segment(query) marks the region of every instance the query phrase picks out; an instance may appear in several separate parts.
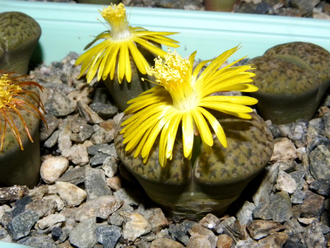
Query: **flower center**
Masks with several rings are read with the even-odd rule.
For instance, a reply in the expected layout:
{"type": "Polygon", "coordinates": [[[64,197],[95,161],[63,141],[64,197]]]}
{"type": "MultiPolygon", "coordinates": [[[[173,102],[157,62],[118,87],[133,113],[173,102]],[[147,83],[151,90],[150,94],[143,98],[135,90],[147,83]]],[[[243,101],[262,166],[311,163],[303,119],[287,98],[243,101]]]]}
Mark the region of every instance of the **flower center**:
{"type": "Polygon", "coordinates": [[[165,62],[159,57],[155,59],[155,66],[151,68],[148,68],[148,74],[151,74],[155,76],[155,82],[158,84],[163,86],[171,95],[174,107],[182,111],[188,110],[196,106],[197,99],[197,95],[194,90],[191,84],[191,75],[189,74],[191,65],[189,60],[184,59],[179,55],[175,52],[171,53],[165,54],[165,62]]]}
{"type": "Polygon", "coordinates": [[[0,79],[0,108],[7,107],[11,100],[13,95],[22,90],[21,87],[15,84],[12,84],[11,80],[9,79],[8,74],[3,74],[0,79]]]}
{"type": "Polygon", "coordinates": [[[110,24],[111,30],[111,36],[113,40],[122,40],[128,38],[131,34],[129,30],[129,24],[127,20],[126,14],[126,10],[124,6],[125,5],[121,3],[117,5],[111,4],[108,8],[104,8],[102,12],[100,11],[101,14],[104,19],[110,24]]]}

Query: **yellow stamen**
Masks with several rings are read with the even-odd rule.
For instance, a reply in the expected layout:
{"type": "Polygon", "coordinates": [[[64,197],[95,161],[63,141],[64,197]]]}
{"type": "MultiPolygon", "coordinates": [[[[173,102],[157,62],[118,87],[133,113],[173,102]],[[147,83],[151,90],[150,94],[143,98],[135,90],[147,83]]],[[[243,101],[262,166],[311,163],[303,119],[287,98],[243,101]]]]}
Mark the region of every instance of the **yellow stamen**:
{"type": "Polygon", "coordinates": [[[181,111],[188,110],[195,107],[197,96],[192,86],[191,81],[191,76],[189,73],[191,65],[189,60],[183,58],[175,52],[170,52],[165,55],[165,62],[159,57],[155,59],[155,66],[147,69],[148,74],[154,75],[156,83],[163,86],[170,94],[172,98],[173,102],[173,106],[181,111]]]}
{"type": "Polygon", "coordinates": [[[117,5],[115,5],[111,3],[110,7],[104,8],[102,12],[100,11],[101,14],[104,19],[110,24],[112,37],[111,37],[114,41],[117,40],[122,40],[126,39],[131,36],[129,29],[129,24],[127,20],[126,14],[126,10],[124,6],[125,5],[121,3],[117,5]]]}

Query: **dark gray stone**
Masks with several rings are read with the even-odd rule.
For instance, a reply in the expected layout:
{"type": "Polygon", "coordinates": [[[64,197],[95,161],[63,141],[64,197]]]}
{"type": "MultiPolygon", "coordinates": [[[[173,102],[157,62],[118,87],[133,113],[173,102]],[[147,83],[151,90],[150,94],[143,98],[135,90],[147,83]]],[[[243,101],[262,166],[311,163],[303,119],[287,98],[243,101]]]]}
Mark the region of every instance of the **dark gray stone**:
{"type": "Polygon", "coordinates": [[[330,180],[328,179],[321,179],[313,181],[310,185],[310,189],[321,195],[328,197],[330,197],[330,180]]]}
{"type": "Polygon", "coordinates": [[[56,117],[59,117],[66,116],[74,111],[76,108],[75,104],[66,96],[63,92],[56,89],[52,89],[51,93],[50,91],[50,96],[47,100],[44,105],[46,112],[56,117]]]}
{"type": "Polygon", "coordinates": [[[326,247],[326,241],[324,236],[322,232],[322,228],[320,227],[319,222],[318,220],[314,220],[307,228],[304,234],[303,233],[303,238],[304,242],[307,247],[324,248],[326,247]]]}
{"type": "Polygon", "coordinates": [[[15,207],[13,211],[12,212],[12,217],[14,217],[24,212],[25,210],[26,205],[32,202],[32,198],[29,196],[24,196],[24,197],[16,201],[15,207]]]}
{"type": "Polygon", "coordinates": [[[90,166],[86,166],[85,181],[85,189],[87,193],[87,199],[88,201],[94,199],[98,198],[98,197],[106,195],[110,195],[112,194],[111,190],[107,184],[105,178],[105,174],[103,170],[91,168],[90,166]]]}
{"type": "Polygon", "coordinates": [[[118,242],[119,238],[121,237],[121,233],[122,231],[120,227],[114,226],[109,226],[104,225],[100,226],[97,226],[96,231],[96,235],[98,242],[102,244],[104,248],[114,248],[118,242]]]}
{"type": "Polygon", "coordinates": [[[101,150],[108,149],[109,145],[104,143],[100,144],[98,144],[87,147],[87,151],[89,155],[95,155],[99,153],[100,151],[101,150]]]}
{"type": "Polygon", "coordinates": [[[31,229],[34,225],[39,219],[39,217],[37,213],[31,210],[28,210],[15,216],[9,224],[8,226],[8,230],[14,240],[17,240],[26,236],[29,234],[31,229]]]}
{"type": "Polygon", "coordinates": [[[284,244],[283,248],[307,248],[306,246],[300,243],[295,242],[290,240],[289,240],[284,244]]]}
{"type": "Polygon", "coordinates": [[[315,149],[311,151],[309,155],[310,163],[310,170],[311,174],[316,180],[321,179],[329,179],[330,177],[330,152],[328,148],[324,145],[320,145],[315,148],[315,149]]]}
{"type": "Polygon", "coordinates": [[[185,224],[170,224],[169,227],[169,233],[171,237],[173,240],[181,242],[182,244],[187,245],[189,241],[188,230],[197,222],[192,222],[192,221],[190,222],[185,222],[185,224]]]}
{"type": "Polygon", "coordinates": [[[308,218],[313,218],[311,217],[319,218],[321,215],[323,211],[324,207],[324,197],[314,193],[310,191],[307,191],[306,194],[303,204],[301,206],[301,216],[299,217],[308,218]]]}
{"type": "Polygon", "coordinates": [[[55,181],[57,181],[68,182],[77,185],[83,183],[85,179],[85,167],[75,167],[71,169],[66,171],[60,178],[55,181]]]}
{"type": "Polygon", "coordinates": [[[58,247],[55,243],[50,237],[46,236],[42,236],[40,237],[27,237],[20,240],[16,243],[23,245],[38,248],[58,248],[58,247]]]}
{"type": "Polygon", "coordinates": [[[269,198],[269,201],[265,202],[262,202],[262,204],[258,205],[256,209],[253,214],[254,218],[259,218],[267,220],[271,219],[280,223],[284,222],[288,220],[292,217],[293,213],[290,197],[289,197],[288,193],[282,191],[275,194],[271,194],[269,198]]]}
{"type": "Polygon", "coordinates": [[[90,158],[90,165],[94,167],[95,166],[102,165],[109,155],[103,153],[99,153],[90,158]]]}
{"type": "Polygon", "coordinates": [[[44,141],[50,137],[53,132],[57,129],[59,124],[59,120],[54,116],[49,114],[45,114],[44,116],[47,124],[47,127],[44,122],[41,122],[40,125],[40,140],[41,142],[44,141]]]}
{"type": "Polygon", "coordinates": [[[97,102],[95,102],[89,105],[92,110],[96,113],[102,118],[106,120],[112,117],[118,112],[118,108],[109,103],[108,104],[97,102]]]}

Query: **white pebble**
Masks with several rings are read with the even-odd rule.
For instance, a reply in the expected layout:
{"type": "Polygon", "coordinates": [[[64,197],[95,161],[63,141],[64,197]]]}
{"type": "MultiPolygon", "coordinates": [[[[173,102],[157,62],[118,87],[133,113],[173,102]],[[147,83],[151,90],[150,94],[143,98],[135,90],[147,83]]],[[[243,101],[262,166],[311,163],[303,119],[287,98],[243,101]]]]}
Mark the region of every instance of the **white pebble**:
{"type": "Polygon", "coordinates": [[[45,160],[42,164],[40,170],[41,177],[45,182],[49,184],[54,183],[56,179],[57,179],[65,172],[69,165],[69,161],[67,158],[63,157],[50,157],[45,160]]]}
{"type": "Polygon", "coordinates": [[[59,182],[56,182],[57,193],[66,204],[67,207],[77,206],[81,204],[86,198],[87,197],[87,193],[82,189],[73,184],[65,182],[59,182]]]}

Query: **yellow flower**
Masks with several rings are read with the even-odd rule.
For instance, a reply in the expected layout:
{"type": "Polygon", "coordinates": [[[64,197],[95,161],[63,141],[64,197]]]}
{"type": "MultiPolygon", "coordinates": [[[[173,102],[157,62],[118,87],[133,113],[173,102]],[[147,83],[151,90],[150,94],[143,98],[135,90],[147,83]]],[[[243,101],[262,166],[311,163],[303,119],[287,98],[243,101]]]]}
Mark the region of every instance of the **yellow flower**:
{"type": "Polygon", "coordinates": [[[1,142],[0,151],[2,151],[7,125],[11,129],[14,135],[22,150],[23,150],[23,147],[20,135],[13,114],[18,116],[18,118],[24,126],[24,128],[31,142],[33,141],[25,121],[20,111],[25,110],[35,116],[44,121],[46,125],[47,125],[43,115],[40,111],[38,107],[43,108],[39,95],[35,92],[31,90],[26,89],[27,86],[35,86],[42,90],[42,86],[35,82],[31,81],[26,81],[25,78],[27,76],[14,76],[13,73],[2,73],[0,70],[0,114],[3,116],[4,122],[0,124],[0,130],[1,142]]]}
{"type": "Polygon", "coordinates": [[[128,83],[131,82],[131,74],[130,55],[131,55],[138,69],[142,74],[146,74],[146,69],[149,65],[147,61],[138,49],[137,45],[140,45],[148,50],[157,56],[163,56],[167,53],[160,48],[154,45],[153,42],[172,47],[179,47],[178,42],[165,36],[175,34],[175,32],[157,32],[149,31],[141,27],[130,27],[126,15],[126,10],[123,3],[116,5],[111,4],[109,7],[103,9],[100,13],[110,26],[108,30],[101,33],[90,43],[84,48],[87,49],[90,47],[97,41],[103,39],[104,40],[87,51],[78,58],[75,65],[82,63],[80,78],[87,70],[87,82],[89,83],[97,73],[97,78],[98,82],[102,78],[104,81],[110,74],[110,79],[114,79],[114,74],[117,66],[117,76],[120,84],[125,76],[128,83]]]}
{"type": "Polygon", "coordinates": [[[124,141],[126,152],[131,152],[135,149],[134,157],[142,154],[143,162],[147,162],[150,151],[155,141],[159,136],[159,164],[165,167],[167,159],[172,159],[172,152],[180,122],[182,130],[183,152],[186,158],[191,159],[195,134],[200,136],[206,152],[211,152],[214,133],[225,148],[227,144],[225,134],[219,122],[207,109],[214,110],[242,118],[248,119],[252,118],[248,113],[252,112],[251,108],[243,105],[253,105],[257,103],[257,99],[246,96],[234,96],[214,95],[213,93],[230,91],[253,92],[259,89],[251,84],[254,73],[247,71],[253,69],[250,65],[234,66],[239,60],[220,68],[232,54],[240,48],[234,47],[212,60],[207,60],[199,63],[193,71],[193,64],[196,52],[191,55],[188,60],[181,58],[176,52],[165,55],[165,62],[161,58],[155,59],[155,66],[147,71],[155,76],[157,86],[141,94],[128,102],[130,106],[125,110],[125,114],[134,114],[122,123],[124,127],[121,132],[124,136],[124,141]],[[201,72],[202,68],[211,61],[211,63],[201,72]]]}

